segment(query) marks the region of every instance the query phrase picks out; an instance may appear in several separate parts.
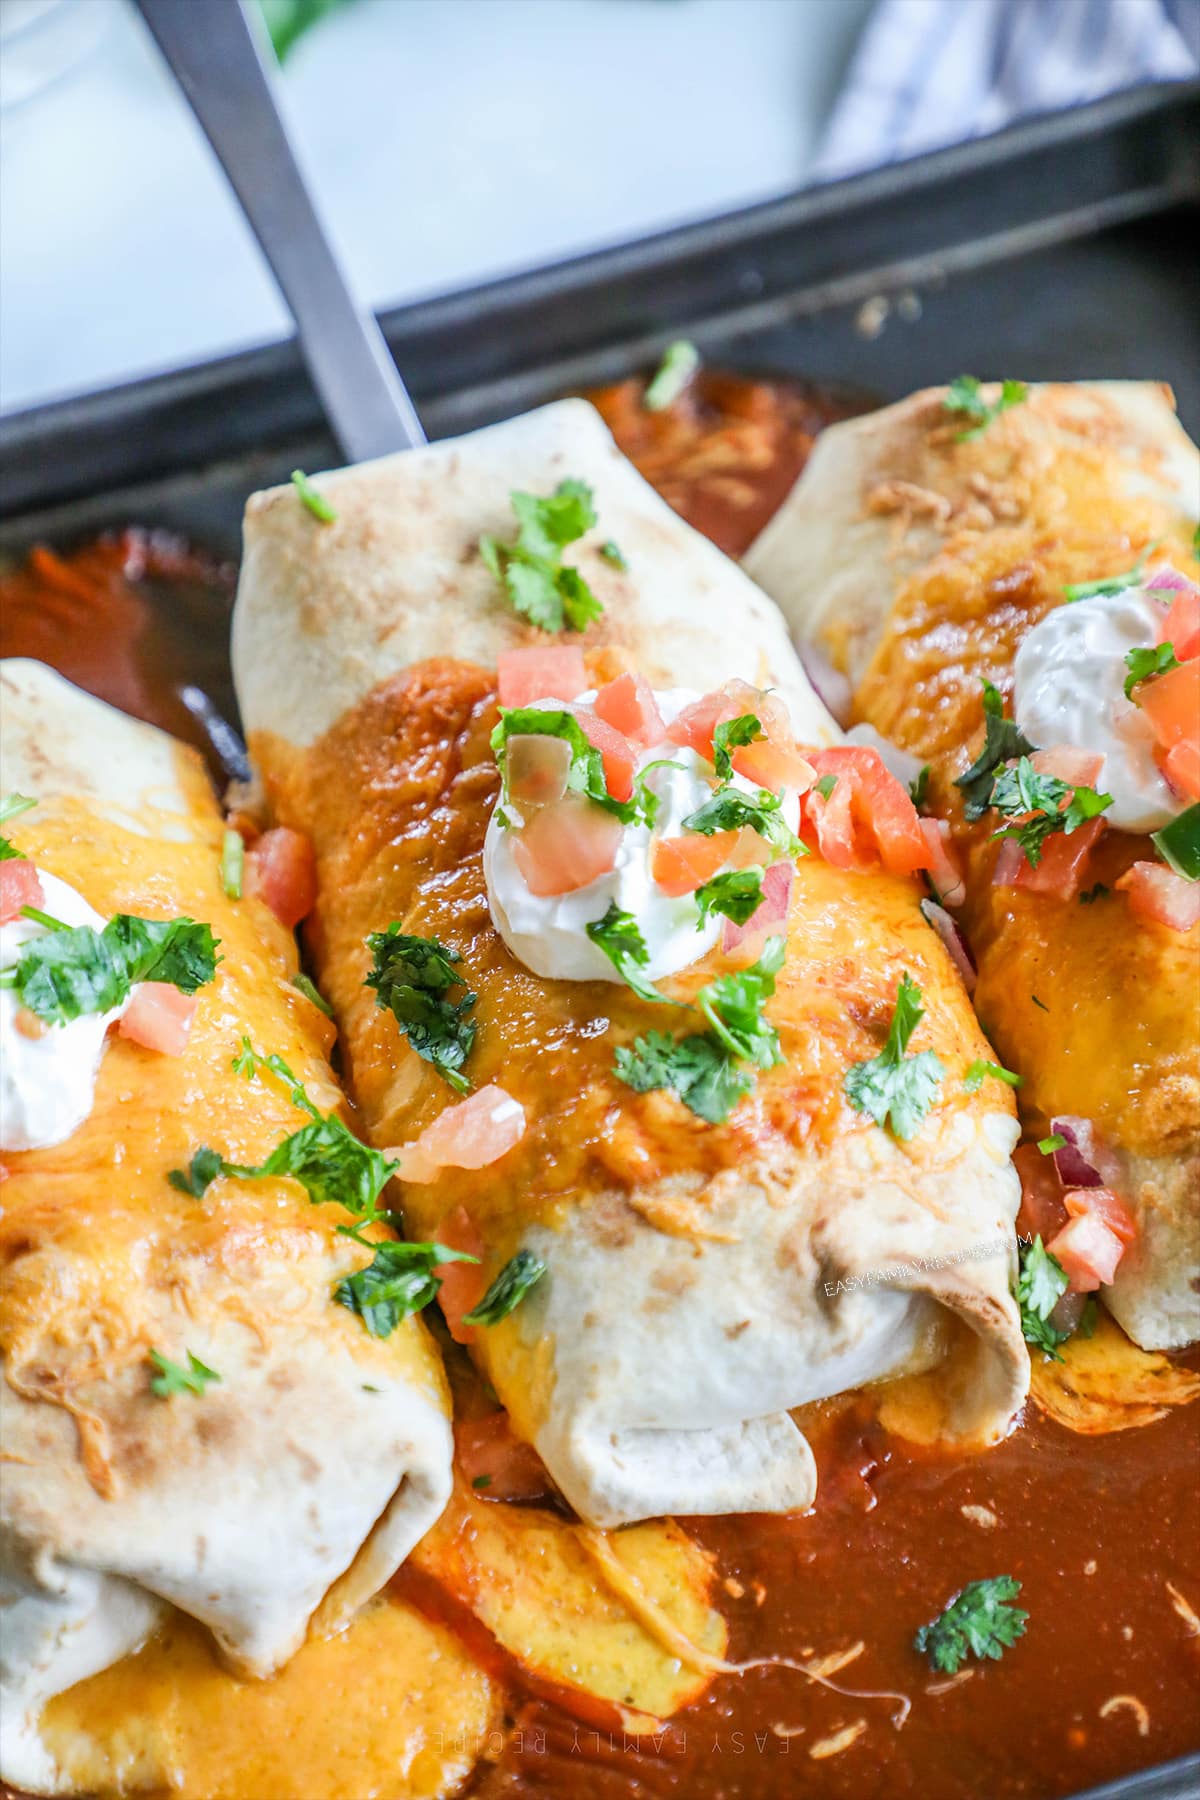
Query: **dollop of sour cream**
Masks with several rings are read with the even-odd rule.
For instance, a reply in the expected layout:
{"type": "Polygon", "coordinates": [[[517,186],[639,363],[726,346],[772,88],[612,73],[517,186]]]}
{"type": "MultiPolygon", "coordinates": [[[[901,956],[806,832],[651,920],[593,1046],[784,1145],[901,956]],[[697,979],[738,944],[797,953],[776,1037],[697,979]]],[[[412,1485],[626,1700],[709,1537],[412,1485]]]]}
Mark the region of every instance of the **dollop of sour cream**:
{"type": "MultiPolygon", "coordinates": [[[[47,1148],[67,1140],[92,1111],[97,1075],[110,1025],[124,1012],[125,1005],[103,1014],[86,1014],[63,1025],[47,1025],[24,1012],[14,989],[0,987],[0,1148],[13,1151],[47,1148]]],[[[44,899],[42,911],[70,926],[88,925],[99,931],[106,922],[71,885],[39,870],[44,899]]],[[[0,970],[17,963],[27,943],[46,934],[47,928],[33,920],[19,918],[0,926],[0,970]]]]}
{"type": "MultiPolygon", "coordinates": [[[[711,798],[714,785],[712,766],[695,751],[664,741],[639,755],[638,774],[657,761],[672,764],[651,770],[645,781],[661,801],[653,830],[640,821],[625,827],[613,869],[582,888],[555,897],[532,895],[516,863],[511,843],[522,816],[506,798],[503,809],[511,823],[506,829],[493,812],[485,839],[484,870],[492,919],[505,944],[534,974],[550,979],[622,981],[613,963],[587,935],[586,925],[602,918],[612,902],[635,919],[650,956],[642,972],[650,982],[684,969],[708,952],[720,937],[724,919],[715,915],[702,924],[693,896],[669,897],[654,882],[649,865],[652,839],[682,835],[684,819],[711,798]]],[[[657,690],[655,698],[664,723],[669,725],[685,707],[702,697],[690,689],[657,690]]],[[[799,795],[786,791],[781,814],[793,832],[799,825],[799,795]]],[[[750,795],[759,792],[757,786],[734,773],[731,785],[750,795]]],[[[573,710],[588,706],[596,697],[592,690],[570,703],[573,710]]],[[[546,710],[559,710],[564,702],[549,698],[531,704],[546,710]]]]}
{"type": "Polygon", "coordinates": [[[1187,803],[1168,784],[1155,761],[1153,733],[1142,711],[1124,695],[1128,650],[1154,645],[1165,612],[1159,598],[1137,586],[1113,594],[1093,596],[1054,608],[1024,639],[1015,658],[1014,718],[1025,736],[1041,749],[1064,745],[1105,755],[1105,763],[1095,787],[1112,795],[1112,803],[1102,817],[1116,829],[1138,832],[1159,830],[1185,809],[1187,803]]]}

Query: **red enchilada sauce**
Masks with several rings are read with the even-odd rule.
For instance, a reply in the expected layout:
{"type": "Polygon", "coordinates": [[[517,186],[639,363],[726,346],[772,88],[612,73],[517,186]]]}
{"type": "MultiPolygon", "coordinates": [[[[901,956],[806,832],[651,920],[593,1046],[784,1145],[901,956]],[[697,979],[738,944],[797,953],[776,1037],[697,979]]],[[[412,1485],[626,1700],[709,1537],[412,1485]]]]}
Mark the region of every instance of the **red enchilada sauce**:
{"type": "MultiPolygon", "coordinates": [[[[730,1658],[825,1655],[864,1646],[833,1678],[845,1695],[778,1668],[717,1679],[700,1701],[640,1742],[604,1732],[514,1685],[510,1729],[499,1761],[480,1764],[466,1791],[482,1800],[614,1800],[675,1795],[691,1800],[767,1800],[800,1793],[814,1800],[856,1800],[909,1795],[924,1800],[1061,1796],[1200,1747],[1200,1405],[1180,1406],[1137,1428],[1090,1436],[1070,1432],[1031,1403],[1007,1442],[976,1458],[948,1458],[914,1448],[882,1431],[867,1396],[829,1405],[809,1428],[822,1479],[811,1515],[688,1521],[719,1561],[717,1598],[731,1625],[730,1658]],[[966,1582],[1004,1573],[1018,1578],[1029,1627],[998,1663],[968,1660],[955,1678],[934,1674],[911,1640],[966,1582]],[[898,1694],[912,1703],[900,1730],[898,1694]]],[[[21,569],[0,575],[0,647],[5,655],[37,655],[112,702],[203,745],[216,765],[212,742],[181,693],[192,684],[226,700],[225,623],[231,592],[229,572],[154,534],[127,531],[63,556],[36,550],[21,569]]],[[[646,413],[637,379],[593,395],[624,449],[677,510],[734,555],[744,550],[791,486],[821,425],[850,411],[810,388],[704,372],[666,412],[646,413]]],[[[436,1612],[437,1592],[400,1572],[397,1589],[436,1612]]],[[[1196,1351],[1176,1361],[1198,1368],[1196,1351]]]]}

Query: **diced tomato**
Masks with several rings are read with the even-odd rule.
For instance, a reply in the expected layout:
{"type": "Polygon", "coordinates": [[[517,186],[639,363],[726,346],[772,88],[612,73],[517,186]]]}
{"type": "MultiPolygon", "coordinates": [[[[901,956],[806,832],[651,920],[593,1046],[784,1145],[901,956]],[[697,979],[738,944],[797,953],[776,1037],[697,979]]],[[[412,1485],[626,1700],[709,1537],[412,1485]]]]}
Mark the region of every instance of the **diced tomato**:
{"type": "Polygon", "coordinates": [[[310,913],[316,901],[317,889],[315,857],[311,842],[305,834],[285,827],[275,827],[264,833],[247,853],[245,863],[245,891],[260,898],[286,927],[293,928],[310,913]]]}
{"type": "Polygon", "coordinates": [[[613,868],[623,831],[620,821],[592,801],[570,791],[562,799],[540,810],[513,838],[513,856],[530,892],[542,898],[579,890],[613,868]]]}
{"type": "Polygon", "coordinates": [[[536,1450],[514,1434],[507,1412],[499,1411],[481,1418],[459,1420],[455,1426],[455,1450],[458,1466],[477,1494],[483,1499],[516,1502],[538,1501],[551,1497],[556,1491],[536,1450]]]}
{"type": "Polygon", "coordinates": [[[807,830],[802,832],[833,866],[865,873],[881,865],[891,874],[911,874],[930,865],[931,851],[911,798],[887,769],[877,751],[860,745],[842,745],[815,752],[810,759],[819,779],[831,775],[836,782],[827,799],[814,787],[801,797],[802,813],[807,830]]]}
{"type": "Polygon", "coordinates": [[[401,1180],[422,1183],[433,1181],[442,1167],[476,1169],[488,1166],[506,1154],[523,1137],[527,1122],[523,1107],[501,1087],[493,1083],[474,1092],[468,1098],[446,1107],[412,1143],[399,1148],[401,1180]]]}
{"type": "Polygon", "coordinates": [[[929,855],[927,868],[930,880],[944,906],[955,907],[962,905],[966,898],[965,882],[958,860],[950,841],[949,825],[943,820],[919,818],[919,827],[925,839],[929,855]]]}
{"type": "Polygon", "coordinates": [[[170,983],[144,982],[134,987],[130,1001],[119,1022],[119,1035],[162,1054],[180,1056],[186,1048],[199,1002],[199,995],[186,995],[170,983]]]}
{"type": "Polygon", "coordinates": [[[1200,589],[1193,586],[1177,592],[1159,628],[1158,643],[1171,642],[1176,657],[1181,663],[1200,656],[1200,589]]]}
{"type": "Polygon", "coordinates": [[[758,718],[766,738],[782,744],[790,741],[789,717],[785,706],[775,697],[740,680],[734,680],[685,707],[665,732],[670,742],[692,749],[708,760],[712,759],[714,733],[717,725],[748,714],[758,718]]]}
{"type": "Polygon", "coordinates": [[[473,1310],[482,1298],[488,1285],[482,1265],[485,1249],[483,1239],[466,1209],[460,1204],[441,1221],[435,1239],[447,1248],[461,1251],[478,1259],[474,1263],[455,1261],[437,1265],[437,1273],[441,1282],[437,1298],[451,1335],[460,1345],[474,1342],[477,1328],[463,1325],[463,1316],[473,1310]]]}
{"type": "Polygon", "coordinates": [[[1052,1156],[1044,1155],[1034,1142],[1020,1144],[1013,1154],[1013,1162],[1021,1181],[1022,1199],[1016,1222],[1017,1233],[1023,1238],[1030,1240],[1039,1235],[1045,1244],[1064,1228],[1069,1218],[1052,1156]]]}
{"type": "Polygon", "coordinates": [[[524,707],[538,700],[553,698],[570,701],[586,690],[589,684],[582,650],[576,646],[546,646],[501,651],[497,657],[499,705],[506,708],[524,707]]]}
{"type": "Polygon", "coordinates": [[[1082,750],[1066,744],[1035,752],[1029,759],[1036,772],[1063,781],[1073,788],[1082,786],[1095,787],[1104,768],[1105,754],[1082,750]]]}
{"type": "Polygon", "coordinates": [[[1168,782],[1178,793],[1192,800],[1200,800],[1200,742],[1175,743],[1161,758],[1162,771],[1168,782]]]}
{"type": "Polygon", "coordinates": [[[632,798],[637,764],[637,754],[635,748],[621,733],[589,711],[581,710],[575,715],[589,743],[601,752],[606,788],[611,797],[623,803],[632,798]]]}
{"type": "Polygon", "coordinates": [[[1168,750],[1177,744],[1196,743],[1200,738],[1200,657],[1194,657],[1176,668],[1142,683],[1135,691],[1136,702],[1148,719],[1160,744],[1168,750]]]}
{"type": "Polygon", "coordinates": [[[37,870],[33,862],[24,855],[5,859],[0,864],[0,925],[17,919],[25,906],[44,908],[45,897],[37,870]]]}
{"type": "Polygon", "coordinates": [[[651,851],[651,874],[657,886],[670,897],[679,897],[693,892],[713,877],[729,859],[737,844],[740,833],[725,830],[706,837],[696,832],[675,837],[655,839],[651,851]]]}
{"type": "Polygon", "coordinates": [[[1079,1213],[1046,1245],[1046,1249],[1058,1260],[1067,1276],[1071,1291],[1090,1292],[1111,1282],[1125,1249],[1124,1243],[1097,1213],[1079,1213]]]}
{"type": "Polygon", "coordinates": [[[1066,1190],[1062,1196],[1066,1210],[1072,1218],[1091,1213],[1101,1219],[1126,1247],[1132,1244],[1138,1235],[1137,1224],[1125,1203],[1115,1191],[1102,1186],[1066,1190]]]}
{"type": "Polygon", "coordinates": [[[1092,850],[1105,828],[1103,818],[1097,817],[1087,821],[1070,834],[1060,832],[1045,839],[1038,865],[1034,867],[1023,853],[1012,882],[1017,887],[1066,900],[1074,899],[1083,887],[1092,850]]]}
{"type": "Polygon", "coordinates": [[[513,802],[522,809],[549,804],[565,795],[572,762],[572,747],[563,739],[540,734],[513,736],[508,743],[506,753],[506,785],[513,802]]]}
{"type": "Polygon", "coordinates": [[[595,714],[639,749],[646,750],[664,741],[665,726],[650,684],[640,675],[625,673],[599,689],[594,704],[595,714]]]}
{"type": "Polygon", "coordinates": [[[816,778],[813,766],[792,743],[763,739],[735,749],[731,758],[734,769],[740,776],[776,793],[783,787],[790,787],[802,792],[810,788],[816,778]]]}
{"type": "Polygon", "coordinates": [[[1200,882],[1190,881],[1159,862],[1137,861],[1116,882],[1116,888],[1128,892],[1130,911],[1136,916],[1181,932],[1190,930],[1200,923],[1200,882]]]}

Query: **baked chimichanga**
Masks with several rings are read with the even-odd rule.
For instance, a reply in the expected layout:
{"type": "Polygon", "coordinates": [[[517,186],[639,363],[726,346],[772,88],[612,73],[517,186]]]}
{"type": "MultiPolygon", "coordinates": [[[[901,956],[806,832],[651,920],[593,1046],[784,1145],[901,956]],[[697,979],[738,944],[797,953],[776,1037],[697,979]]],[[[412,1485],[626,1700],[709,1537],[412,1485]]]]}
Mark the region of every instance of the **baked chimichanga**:
{"type": "Polygon", "coordinates": [[[0,873],[0,1109],[4,1121],[0,1215],[3,1477],[0,1481],[0,1777],[35,1792],[76,1791],[37,1729],[45,1700],[135,1649],[176,1606],[203,1623],[240,1673],[267,1674],[296,1650],[319,1603],[331,1620],[383,1585],[450,1495],[450,1407],[440,1359],[419,1319],[408,1317],[386,1343],[370,1333],[343,1289],[363,1254],[342,1232],[388,1168],[345,1128],[326,1056],[332,1028],[298,986],[294,942],[259,899],[239,898],[215,800],[196,754],[83,694],[37,663],[8,661],[0,678],[0,778],[6,795],[0,873]]]}
{"type": "MultiPolygon", "coordinates": [[[[937,1434],[986,1442],[1004,1431],[1027,1391],[1028,1363],[1009,1289],[1017,1183],[1010,1162],[1016,1123],[947,952],[925,920],[910,876],[840,872],[797,842],[846,755],[796,661],[776,609],[723,557],[671,514],[621,457],[590,407],[569,401],[468,438],[317,479],[313,489],[279,488],[250,500],[234,633],[235,674],[252,752],[275,819],[312,837],[320,881],[308,942],[341,1028],[348,1078],[372,1142],[397,1155],[406,1233],[480,1255],[443,1268],[446,1312],[570,1503],[595,1525],[656,1515],[807,1507],[816,1489],[812,1456],[788,1409],[889,1375],[935,1367],[937,1434]]],[[[893,866],[912,869],[925,854],[908,797],[887,777],[898,847],[893,866]]]]}
{"type": "Polygon", "coordinates": [[[966,864],[961,918],[978,968],[975,1005],[1004,1062],[1022,1078],[1020,1097],[1030,1139],[1017,1154],[1026,1187],[1022,1229],[1042,1235],[1078,1294],[1099,1286],[1117,1319],[1143,1348],[1178,1347],[1200,1336],[1200,598],[1196,585],[1200,463],[1161,385],[984,385],[965,379],[826,432],[797,488],[748,554],[747,570],[779,603],[798,637],[834,666],[851,717],[929,765],[928,807],[948,821],[966,864]]]}

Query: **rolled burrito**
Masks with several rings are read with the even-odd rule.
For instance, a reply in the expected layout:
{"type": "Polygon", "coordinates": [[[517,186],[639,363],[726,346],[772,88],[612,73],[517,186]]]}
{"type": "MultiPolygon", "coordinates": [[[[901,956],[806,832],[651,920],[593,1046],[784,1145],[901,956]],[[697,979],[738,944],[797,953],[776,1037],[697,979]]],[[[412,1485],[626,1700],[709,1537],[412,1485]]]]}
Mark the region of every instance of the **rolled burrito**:
{"type": "MultiPolygon", "coordinates": [[[[349,1080],[372,1142],[397,1154],[408,1235],[474,1250],[483,1304],[445,1310],[571,1506],[601,1527],[658,1515],[807,1508],[817,1487],[812,1454],[791,1409],[881,1378],[931,1369],[941,1436],[985,1444],[1004,1432],[1025,1395],[1029,1367],[1009,1286],[1018,1186],[1009,1159],[1017,1128],[1004,1085],[963,1082],[986,1048],[945,949],[923,919],[911,879],[847,874],[799,851],[796,754],[763,741],[732,752],[758,779],[718,775],[715,726],[699,695],[781,720],[816,754],[833,755],[837,732],[799,667],[777,612],[738,570],[670,512],[622,457],[591,407],[572,400],[453,442],[314,479],[318,517],[287,487],[251,498],[234,629],[235,676],[252,752],[275,819],[312,837],[320,889],[308,941],[339,1021],[349,1080]],[[708,804],[759,807],[772,875],[753,875],[776,930],[759,934],[739,1039],[728,1028],[737,996],[711,984],[746,969],[724,946],[728,916],[703,924],[686,880],[670,894],[651,870],[713,840],[685,822],[708,804]],[[908,1136],[885,1129],[847,1099],[848,1072],[882,1054],[904,980],[925,1008],[907,1057],[937,1055],[937,1098],[908,1136]],[[555,804],[514,798],[544,758],[555,804]],[[610,958],[632,919],[636,989],[610,958]]],[[[444,1302],[466,1278],[459,1263],[445,1270],[444,1302]]]]}
{"type": "Polygon", "coordinates": [[[297,986],[294,941],[258,899],[234,899],[235,872],[222,869],[222,819],[197,756],[82,693],[38,663],[9,661],[0,676],[0,777],[5,791],[0,976],[4,1142],[0,1216],[3,1478],[0,1487],[0,1777],[31,1792],[74,1791],[37,1729],[45,1700],[134,1650],[176,1606],[205,1625],[237,1674],[268,1675],[299,1647],[314,1609],[343,1614],[385,1582],[442,1509],[450,1490],[449,1402],[438,1353],[416,1317],[382,1341],[336,1295],[365,1253],[337,1229],[353,1217],[329,1191],[313,1205],[329,1141],[339,1144],[343,1168],[370,1153],[339,1124],[341,1101],[326,1059],[332,1028],[297,986]],[[254,1171],[320,1116],[310,1155],[287,1163],[308,1177],[254,1171]],[[221,1158],[246,1172],[240,1179],[212,1166],[221,1158]]]}
{"type": "Polygon", "coordinates": [[[1024,1079],[1019,1093],[1030,1141],[1019,1153],[1027,1188],[1022,1230],[1042,1235],[1079,1292],[1100,1289],[1116,1318],[1143,1349],[1177,1348],[1200,1336],[1200,605],[1194,535],[1200,503],[1200,458],[1176,419],[1169,390],[1155,383],[983,387],[964,380],[827,431],[798,485],[746,557],[746,569],[778,601],[799,641],[842,681],[848,718],[930,765],[929,805],[948,821],[967,864],[963,923],[978,965],[975,1005],[1004,1062],[1024,1079]],[[1022,792],[1022,764],[1059,785],[1022,792]]]}

